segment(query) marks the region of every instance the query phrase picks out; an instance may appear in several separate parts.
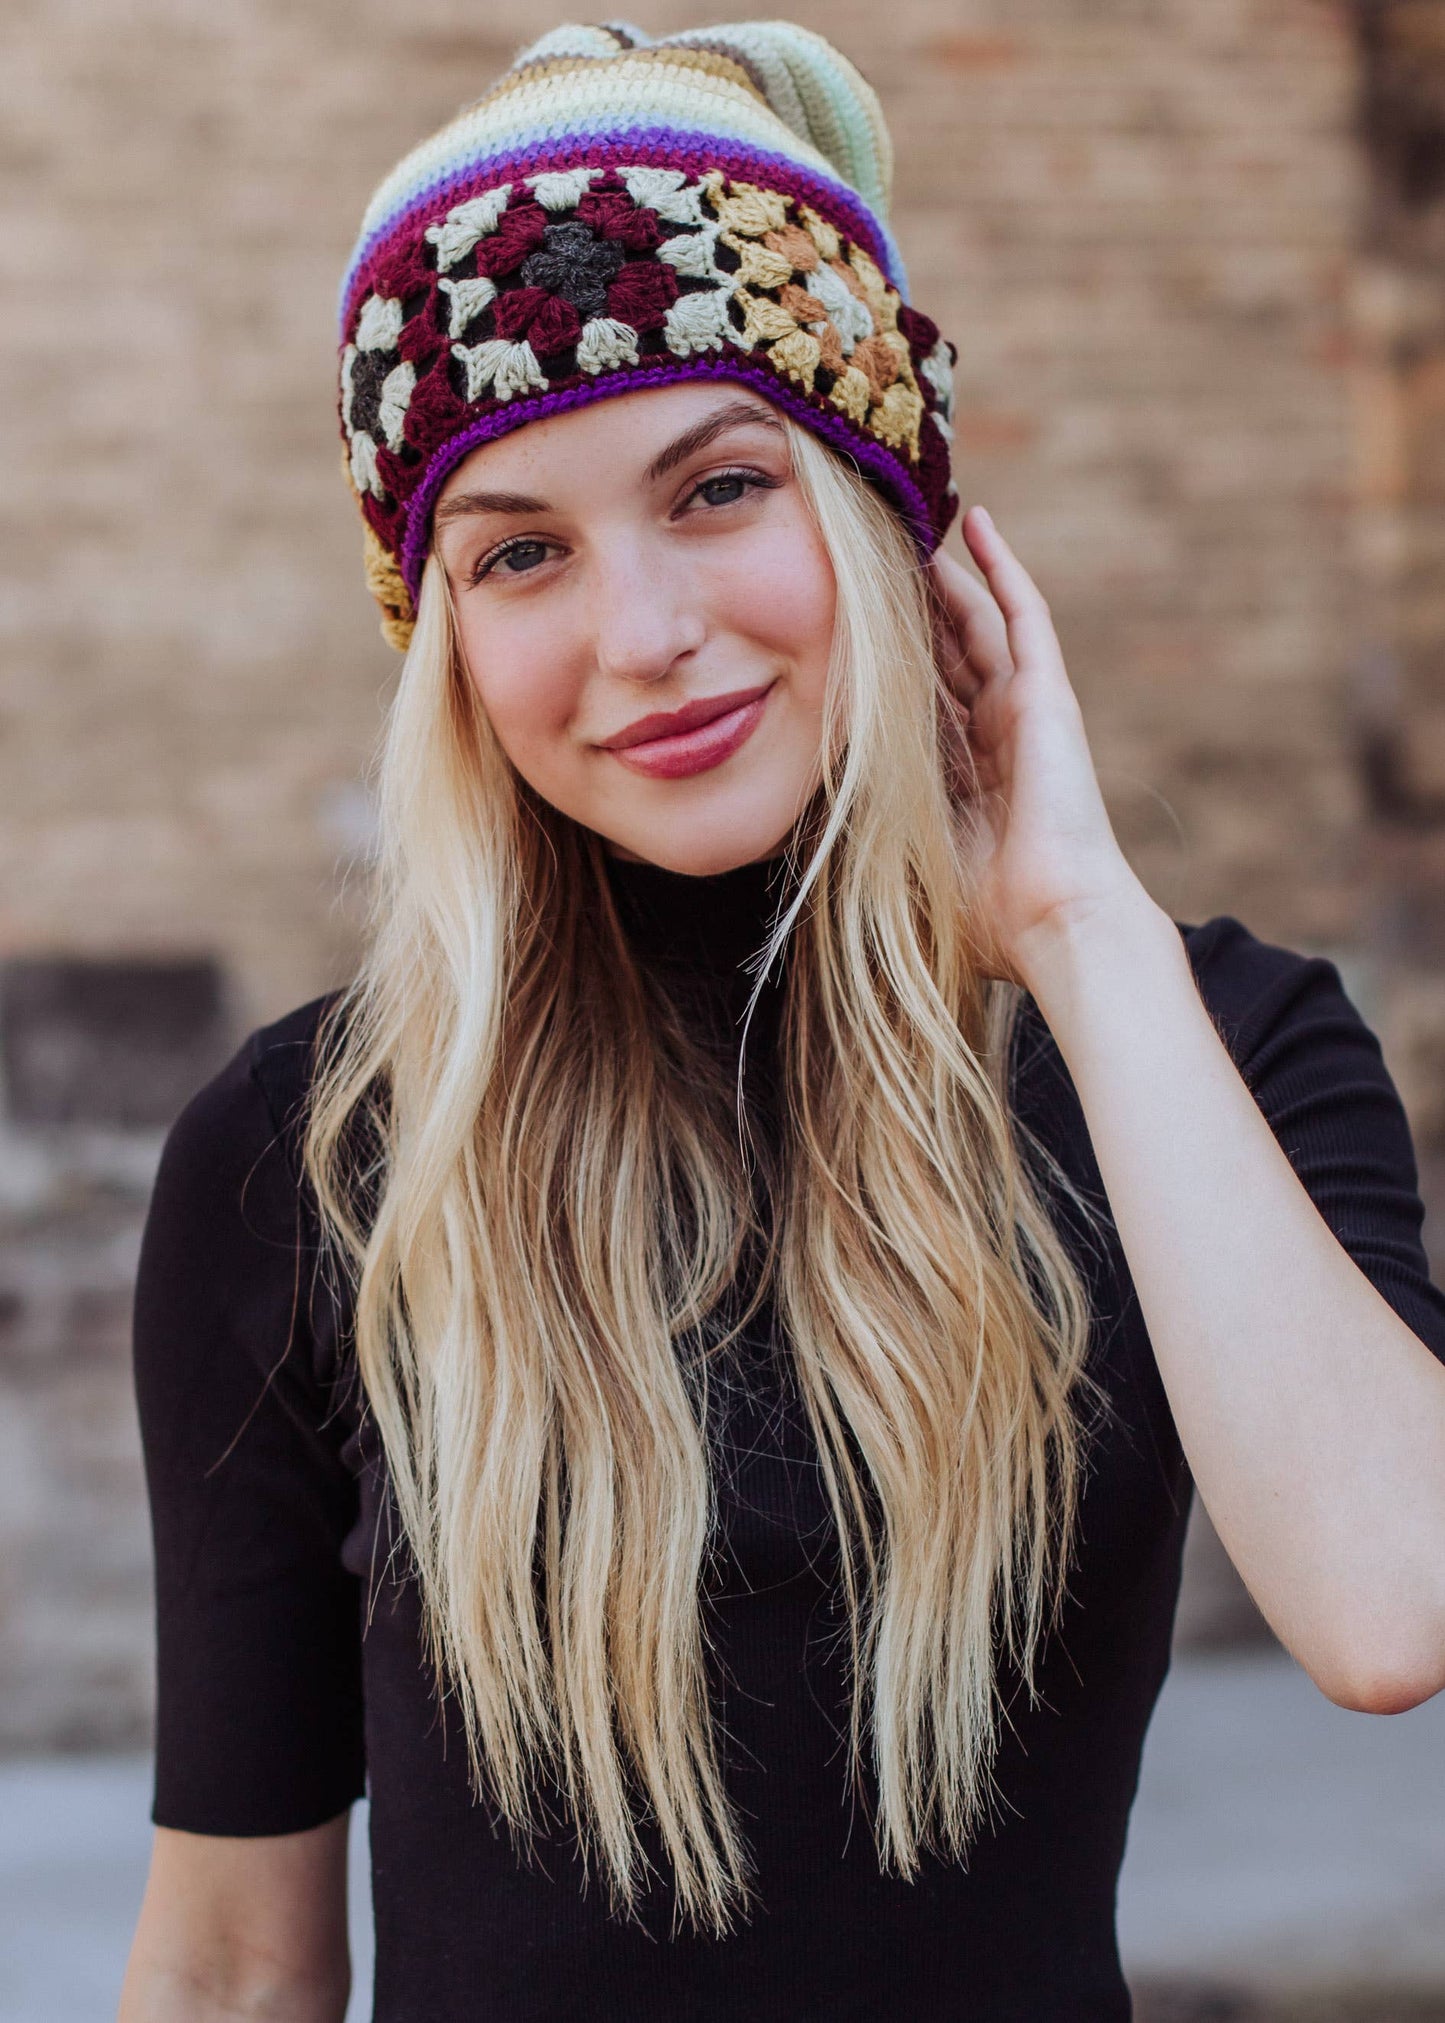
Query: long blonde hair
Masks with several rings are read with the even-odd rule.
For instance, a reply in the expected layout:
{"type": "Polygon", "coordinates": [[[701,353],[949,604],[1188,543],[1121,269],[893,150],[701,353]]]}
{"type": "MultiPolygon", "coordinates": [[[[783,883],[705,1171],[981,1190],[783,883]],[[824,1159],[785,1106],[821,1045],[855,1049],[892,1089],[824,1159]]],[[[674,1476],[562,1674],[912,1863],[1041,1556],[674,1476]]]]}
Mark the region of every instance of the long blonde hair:
{"type": "MultiPolygon", "coordinates": [[[[708,1696],[699,1588],[715,1516],[705,1428],[709,1328],[761,1233],[728,1085],[633,955],[609,890],[600,840],[539,801],[501,754],[465,672],[441,567],[433,555],[378,765],[381,842],[369,954],[322,1028],[305,1147],[306,1170],[354,1297],[356,1360],[419,1583],[428,1656],[460,1712],[473,1784],[525,1840],[557,1791],[619,1908],[635,1907],[648,1876],[638,1821],[651,1817],[670,1865],[678,1914],[720,1932],[748,1897],[749,1854],[727,1792],[708,1696]]],[[[871,1766],[879,1861],[907,1876],[926,1847],[960,1856],[984,1816],[996,1743],[999,1653],[1006,1648],[1032,1693],[1034,1656],[1065,1589],[1084,1443],[1088,1314],[1082,1281],[1036,1190],[1009,1106],[1008,1055],[1018,992],[980,974],[970,937],[969,812],[949,791],[950,705],[935,664],[925,579],[897,516],[844,460],[789,423],[795,472],[837,574],[837,610],[819,789],[794,841],[793,881],[762,967],[783,963],[782,1150],[763,1267],[812,1428],[839,1538],[853,1687],[853,1771],[871,1766]]]]}

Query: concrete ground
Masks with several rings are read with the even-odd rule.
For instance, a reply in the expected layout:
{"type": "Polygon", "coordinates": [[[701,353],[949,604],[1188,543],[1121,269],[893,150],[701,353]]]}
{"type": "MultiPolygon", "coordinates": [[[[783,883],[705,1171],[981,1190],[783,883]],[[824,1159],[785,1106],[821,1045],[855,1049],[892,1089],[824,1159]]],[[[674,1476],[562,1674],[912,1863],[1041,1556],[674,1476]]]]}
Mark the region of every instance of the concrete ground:
{"type": "MultiPolygon", "coordinates": [[[[150,1762],[143,1756],[39,1758],[0,1764],[0,2023],[111,2023],[144,1885],[150,1844],[150,1762]]],[[[346,2023],[364,2023],[369,2016],[370,1944],[365,1805],[353,1811],[351,1840],[353,1997],[346,2023]]]]}
{"type": "MultiPolygon", "coordinates": [[[[1334,1709],[1287,1659],[1268,1652],[1177,1661],[1152,1728],[1121,1890],[1121,1943],[1144,2023],[1445,2023],[1445,1695],[1407,1715],[1380,1720],[1334,1709]]],[[[0,1766],[0,2023],[106,2023],[111,2017],[143,1883],[148,1845],[149,1767],[143,1758],[23,1760],[0,1766]]],[[[353,1952],[357,1988],[347,2023],[366,2018],[370,1962],[363,1806],[353,1818],[353,1952]]]]}
{"type": "Polygon", "coordinates": [[[1141,2023],[1239,2023],[1310,2016],[1333,2023],[1445,2023],[1445,1694],[1407,1714],[1385,1718],[1348,1713],[1332,1705],[1287,1658],[1268,1652],[1176,1661],[1151,1728],[1119,1897],[1120,1946],[1135,1987],[1194,1987],[1193,2005],[1160,1999],[1141,2004],[1141,2023]]]}

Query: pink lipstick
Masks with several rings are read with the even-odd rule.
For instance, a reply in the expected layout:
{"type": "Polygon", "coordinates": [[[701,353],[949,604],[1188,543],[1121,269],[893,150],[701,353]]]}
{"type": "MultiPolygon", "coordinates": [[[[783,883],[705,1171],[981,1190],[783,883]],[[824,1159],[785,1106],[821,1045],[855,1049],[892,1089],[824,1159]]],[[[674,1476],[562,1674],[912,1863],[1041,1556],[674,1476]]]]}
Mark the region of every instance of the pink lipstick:
{"type": "Polygon", "coordinates": [[[773,682],[714,697],[698,699],[673,712],[655,713],[642,718],[600,744],[631,770],[651,778],[670,779],[686,777],[718,766],[740,748],[759,723],[773,682]]]}

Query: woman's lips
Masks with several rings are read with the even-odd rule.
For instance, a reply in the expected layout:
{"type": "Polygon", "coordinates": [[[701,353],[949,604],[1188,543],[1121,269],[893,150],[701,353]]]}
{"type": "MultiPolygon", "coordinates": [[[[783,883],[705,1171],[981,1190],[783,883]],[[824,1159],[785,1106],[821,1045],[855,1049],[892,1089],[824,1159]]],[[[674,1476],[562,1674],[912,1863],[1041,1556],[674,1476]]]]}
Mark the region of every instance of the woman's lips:
{"type": "Polygon", "coordinates": [[[635,772],[651,778],[671,779],[684,777],[717,767],[741,747],[759,723],[774,683],[760,690],[747,691],[735,705],[694,728],[633,741],[623,746],[605,746],[618,761],[635,772]]]}

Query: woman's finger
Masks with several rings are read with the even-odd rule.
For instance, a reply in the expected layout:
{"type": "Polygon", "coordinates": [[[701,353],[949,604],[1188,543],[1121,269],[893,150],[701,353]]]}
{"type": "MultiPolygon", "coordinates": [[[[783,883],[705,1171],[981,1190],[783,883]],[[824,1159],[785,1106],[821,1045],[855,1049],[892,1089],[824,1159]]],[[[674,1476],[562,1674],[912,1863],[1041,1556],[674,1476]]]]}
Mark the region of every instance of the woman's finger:
{"type": "Polygon", "coordinates": [[[971,508],[963,523],[963,534],[970,551],[979,566],[1001,614],[1014,667],[1030,666],[1062,669],[1062,654],[1047,603],[1031,576],[1008,545],[984,507],[971,508]]]}
{"type": "Polygon", "coordinates": [[[933,556],[929,569],[929,584],[939,633],[951,634],[960,658],[966,661],[970,685],[1005,677],[1011,669],[1006,630],[999,607],[986,585],[980,582],[954,558],[940,552],[933,556]]]}
{"type": "Polygon", "coordinates": [[[935,594],[954,622],[964,625],[983,619],[993,607],[994,601],[986,587],[957,559],[940,548],[932,555],[929,566],[935,594]]]}

